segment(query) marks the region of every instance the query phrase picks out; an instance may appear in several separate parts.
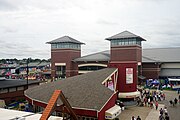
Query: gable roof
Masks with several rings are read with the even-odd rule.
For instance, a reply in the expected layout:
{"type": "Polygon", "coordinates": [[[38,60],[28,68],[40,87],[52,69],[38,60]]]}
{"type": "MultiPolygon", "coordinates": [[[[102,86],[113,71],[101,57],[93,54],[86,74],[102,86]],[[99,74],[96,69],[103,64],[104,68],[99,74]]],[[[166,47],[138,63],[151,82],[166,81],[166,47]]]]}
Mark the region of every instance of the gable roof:
{"type": "MultiPolygon", "coordinates": [[[[36,100],[40,102],[47,103],[51,97],[55,89],[56,90],[62,90],[62,91],[70,104],[71,104],[72,107],[81,108],[83,108],[95,110],[100,110],[103,106],[114,93],[113,91],[103,85],[102,82],[118,69],[114,68],[106,68],[97,71],[91,72],[85,74],[79,75],[72,77],[66,78],[65,80],[61,80],[45,84],[35,87],[29,89],[25,91],[25,95],[30,98],[31,98],[36,101],[36,100]]],[[[60,105],[63,103],[59,100],[56,102],[60,105]]]]}
{"type": "Polygon", "coordinates": [[[143,41],[147,41],[145,39],[141,38],[141,37],[134,34],[128,31],[124,31],[122,32],[107,38],[105,39],[110,41],[113,40],[120,39],[133,38],[140,38],[142,42],[143,41]]]}
{"type": "Polygon", "coordinates": [[[49,42],[46,43],[50,44],[63,43],[72,43],[81,44],[85,44],[75,39],[68,36],[64,36],[59,38],[58,38],[49,42]]]}

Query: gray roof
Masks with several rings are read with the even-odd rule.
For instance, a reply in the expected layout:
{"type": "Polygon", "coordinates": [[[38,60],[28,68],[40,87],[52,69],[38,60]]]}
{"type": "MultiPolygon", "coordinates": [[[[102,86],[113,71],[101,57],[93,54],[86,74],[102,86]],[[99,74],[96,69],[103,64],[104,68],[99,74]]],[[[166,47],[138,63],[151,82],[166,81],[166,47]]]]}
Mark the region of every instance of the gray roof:
{"type": "MultiPolygon", "coordinates": [[[[66,78],[65,80],[61,80],[45,84],[35,87],[29,89],[25,91],[25,95],[31,99],[40,101],[47,104],[52,95],[55,89],[56,90],[57,89],[62,90],[62,91],[70,104],[73,107],[83,108],[96,110],[100,110],[103,106],[114,93],[113,91],[103,85],[102,82],[107,78],[115,71],[116,71],[116,68],[107,68],[92,72],[90,72],[85,74],[79,75],[72,77],[66,78]]],[[[56,102],[60,105],[62,104],[61,100],[59,100],[56,102]]]]}
{"type": "MultiPolygon", "coordinates": [[[[38,67],[50,65],[50,62],[30,62],[29,64],[28,62],[28,67],[38,67]]],[[[27,64],[23,64],[17,67],[15,68],[17,69],[27,67],[27,64]]]]}
{"type": "Polygon", "coordinates": [[[85,44],[75,39],[68,36],[64,36],[59,38],[58,38],[49,42],[46,43],[50,44],[63,43],[72,43],[81,44],[85,44]]]}
{"type": "MultiPolygon", "coordinates": [[[[180,62],[180,47],[175,47],[177,48],[159,48],[143,49],[142,52],[142,62],[144,63],[163,62],[180,62]]],[[[88,62],[92,61],[90,62],[101,61],[110,61],[110,50],[105,51],[92,54],[78,58],[77,58],[72,61],[80,62],[80,61],[84,62],[84,61],[88,62]]]]}
{"type": "MultiPolygon", "coordinates": [[[[0,89],[5,88],[7,88],[14,87],[27,85],[27,81],[26,80],[12,79],[7,79],[3,80],[0,80],[0,89]]],[[[41,81],[35,80],[28,80],[28,84],[30,84],[28,85],[38,83],[41,81]]]]}
{"type": "Polygon", "coordinates": [[[147,41],[145,39],[141,38],[141,37],[134,34],[128,31],[124,31],[122,32],[107,38],[105,39],[108,40],[120,39],[131,38],[139,38],[143,41],[147,41]]]}
{"type": "Polygon", "coordinates": [[[107,50],[105,51],[104,51],[92,54],[81,57],[73,60],[74,61],[78,62],[79,61],[84,61],[88,62],[93,61],[109,61],[110,59],[110,52],[111,51],[107,50]]]}
{"type": "Polygon", "coordinates": [[[143,51],[143,56],[146,56],[144,57],[150,58],[156,61],[161,62],[180,62],[180,47],[177,47],[173,48],[159,48],[143,49],[142,53],[143,51]]]}
{"type": "Polygon", "coordinates": [[[38,67],[50,65],[50,62],[42,62],[38,64],[38,67]]]}

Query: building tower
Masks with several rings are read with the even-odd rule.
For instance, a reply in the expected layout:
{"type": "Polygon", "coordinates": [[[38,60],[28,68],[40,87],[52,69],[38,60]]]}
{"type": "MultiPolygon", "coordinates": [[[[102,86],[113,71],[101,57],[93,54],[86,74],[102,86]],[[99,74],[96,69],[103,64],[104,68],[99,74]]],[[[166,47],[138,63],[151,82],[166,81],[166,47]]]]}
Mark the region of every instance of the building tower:
{"type": "Polygon", "coordinates": [[[63,78],[73,76],[78,74],[78,68],[77,64],[72,61],[73,59],[81,57],[81,45],[85,43],[79,42],[79,41],[72,38],[68,36],[64,36],[57,39],[53,40],[49,42],[46,43],[51,44],[51,74],[52,78],[58,77],[59,78],[63,78]]]}
{"type": "Polygon", "coordinates": [[[141,42],[146,40],[130,32],[126,31],[125,31],[108,38],[105,39],[108,40],[111,42],[111,53],[109,67],[114,67],[118,68],[118,73],[117,86],[116,86],[118,93],[119,91],[118,97],[121,98],[129,99],[133,99],[139,95],[139,92],[137,92],[138,73],[138,72],[141,67],[142,57],[142,51],[141,42]]]}

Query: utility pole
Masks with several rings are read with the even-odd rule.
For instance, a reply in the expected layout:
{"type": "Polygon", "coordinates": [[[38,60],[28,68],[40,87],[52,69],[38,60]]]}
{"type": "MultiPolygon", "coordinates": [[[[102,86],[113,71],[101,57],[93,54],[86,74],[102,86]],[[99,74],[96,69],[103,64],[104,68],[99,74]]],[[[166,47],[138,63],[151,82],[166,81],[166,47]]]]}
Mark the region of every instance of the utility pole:
{"type": "Polygon", "coordinates": [[[27,90],[28,88],[28,77],[29,69],[28,65],[29,61],[29,57],[27,60],[27,90]]]}

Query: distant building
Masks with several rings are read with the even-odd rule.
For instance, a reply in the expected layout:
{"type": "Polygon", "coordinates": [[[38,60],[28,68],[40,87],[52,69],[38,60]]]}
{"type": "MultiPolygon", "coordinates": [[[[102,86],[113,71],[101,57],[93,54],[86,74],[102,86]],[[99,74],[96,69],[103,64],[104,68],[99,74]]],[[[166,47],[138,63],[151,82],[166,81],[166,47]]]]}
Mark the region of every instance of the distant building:
{"type": "MultiPolygon", "coordinates": [[[[24,92],[27,88],[27,81],[25,80],[9,79],[1,79],[0,82],[0,99],[5,100],[6,105],[12,102],[17,101],[23,99],[25,100],[24,93],[24,92]]],[[[39,85],[40,82],[36,80],[29,80],[28,83],[28,88],[29,88],[39,85]]]]}

